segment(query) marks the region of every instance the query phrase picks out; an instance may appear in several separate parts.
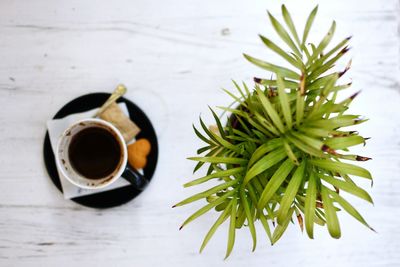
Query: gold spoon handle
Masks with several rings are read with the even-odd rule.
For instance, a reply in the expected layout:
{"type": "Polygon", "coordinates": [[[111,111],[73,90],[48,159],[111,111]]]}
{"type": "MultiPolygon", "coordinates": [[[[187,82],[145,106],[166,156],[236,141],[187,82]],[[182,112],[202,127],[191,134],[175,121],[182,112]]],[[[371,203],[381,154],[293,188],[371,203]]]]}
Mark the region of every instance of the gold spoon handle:
{"type": "Polygon", "coordinates": [[[111,95],[107,100],[100,108],[94,116],[95,117],[97,117],[99,115],[106,109],[114,102],[120,97],[126,93],[127,89],[123,84],[119,84],[111,95]]]}

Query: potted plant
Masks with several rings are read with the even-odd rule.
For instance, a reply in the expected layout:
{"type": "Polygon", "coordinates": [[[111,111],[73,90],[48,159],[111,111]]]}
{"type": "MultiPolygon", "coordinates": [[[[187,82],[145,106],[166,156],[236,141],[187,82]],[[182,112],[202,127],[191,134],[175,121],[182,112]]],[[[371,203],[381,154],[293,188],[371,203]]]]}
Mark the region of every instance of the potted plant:
{"type": "Polygon", "coordinates": [[[343,191],[373,203],[370,195],[363,189],[357,185],[355,176],[372,180],[371,174],[364,168],[348,163],[348,161],[365,161],[371,158],[348,153],[350,147],[362,144],[367,140],[356,131],[342,128],[359,124],[367,121],[358,115],[347,114],[347,110],[357,93],[341,100],[339,96],[351,83],[342,84],[339,79],[350,69],[350,62],[343,71],[332,71],[335,64],[348,50],[349,37],[327,49],[334,34],[336,25],[334,21],[328,32],[319,43],[308,43],[307,38],[317,12],[318,6],[310,13],[301,38],[298,34],[289,12],[283,4],[282,11],[285,27],[275,17],[268,13],[272,25],[278,35],[291,51],[287,52],[268,38],[260,35],[263,43],[290,64],[291,68],[282,67],[244,54],[247,60],[272,74],[272,79],[254,78],[254,90],[244,83],[240,85],[234,82],[237,93],[226,91],[234,100],[234,104],[229,107],[221,107],[223,111],[231,114],[225,125],[212,109],[217,126],[208,128],[200,118],[200,123],[203,133],[194,127],[195,134],[206,144],[196,152],[200,156],[188,158],[197,162],[194,172],[203,167],[207,167],[207,174],[183,185],[187,187],[203,184],[212,180],[219,181],[209,189],[183,200],[174,206],[180,206],[204,199],[208,203],[184,221],[181,228],[212,209],[221,213],[204,238],[200,251],[202,251],[219,226],[229,220],[229,230],[226,257],[230,256],[235,240],[235,230],[245,226],[250,230],[255,250],[257,237],[255,223],[260,221],[272,245],[276,243],[284,233],[291,221],[297,221],[301,229],[305,228],[309,237],[314,238],[313,230],[314,224],[326,225],[332,238],[339,238],[341,234],[337,213],[340,210],[344,210],[367,227],[372,229],[358,212],[342,195],[343,191]]]}

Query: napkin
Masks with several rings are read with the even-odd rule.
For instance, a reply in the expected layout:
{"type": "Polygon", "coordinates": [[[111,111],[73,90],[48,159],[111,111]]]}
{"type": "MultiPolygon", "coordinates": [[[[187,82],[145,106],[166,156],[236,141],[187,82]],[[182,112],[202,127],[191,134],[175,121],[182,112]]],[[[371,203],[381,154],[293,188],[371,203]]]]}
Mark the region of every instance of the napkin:
{"type": "MultiPolygon", "coordinates": [[[[75,122],[79,120],[93,117],[97,113],[98,108],[84,112],[72,114],[61,119],[55,119],[47,121],[47,126],[50,139],[51,146],[54,154],[55,154],[57,143],[59,138],[66,129],[75,122]]],[[[104,188],[98,189],[84,189],[76,186],[70,182],[65,178],[61,172],[57,167],[63,193],[65,199],[69,199],[82,196],[94,194],[111,190],[129,185],[131,184],[124,179],[117,179],[116,181],[104,188]]],[[[125,103],[119,103],[118,105],[127,116],[129,116],[128,110],[125,103]]],[[[134,139],[130,143],[135,141],[134,139]]]]}

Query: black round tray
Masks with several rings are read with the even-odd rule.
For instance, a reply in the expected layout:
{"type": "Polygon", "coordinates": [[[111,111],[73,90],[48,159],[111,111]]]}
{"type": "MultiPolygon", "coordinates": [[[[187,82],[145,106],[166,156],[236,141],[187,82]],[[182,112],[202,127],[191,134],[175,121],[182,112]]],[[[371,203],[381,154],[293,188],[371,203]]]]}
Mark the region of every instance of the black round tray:
{"type": "MultiPolygon", "coordinates": [[[[158,157],[158,145],[155,131],[149,119],[141,109],[133,103],[125,98],[121,97],[117,102],[124,102],[128,109],[130,118],[138,125],[141,130],[136,139],[145,138],[149,140],[152,148],[148,158],[148,162],[144,170],[144,175],[150,182],[155,171],[158,157]]],[[[85,206],[95,208],[108,208],[117,206],[125,203],[135,198],[140,192],[130,185],[127,186],[99,193],[73,198],[70,200],[85,206]]],[[[101,106],[107,100],[110,95],[109,93],[93,93],[81,96],[71,101],[62,107],[52,119],[59,119],[74,113],[84,112],[101,106]]],[[[50,139],[47,131],[44,142],[43,152],[45,164],[48,173],[55,186],[62,192],[61,184],[56,165],[53,151],[51,147],[50,139]]]]}

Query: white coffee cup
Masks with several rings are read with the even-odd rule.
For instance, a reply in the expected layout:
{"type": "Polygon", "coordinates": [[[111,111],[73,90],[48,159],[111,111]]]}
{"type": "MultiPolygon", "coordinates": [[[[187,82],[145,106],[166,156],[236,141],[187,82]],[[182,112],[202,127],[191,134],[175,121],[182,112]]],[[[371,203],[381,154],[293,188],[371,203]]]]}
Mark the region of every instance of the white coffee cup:
{"type": "Polygon", "coordinates": [[[127,163],[128,156],[126,143],[122,135],[118,129],[110,123],[101,119],[92,118],[88,119],[84,119],[76,122],[67,128],[59,138],[55,155],[57,167],[66,179],[73,184],[81,188],[90,189],[98,189],[106,187],[122,177],[129,181],[136,189],[141,190],[147,185],[147,180],[139,173],[130,167],[127,163]],[[116,168],[111,173],[104,177],[97,179],[91,179],[78,172],[72,165],[69,156],[69,150],[71,142],[78,133],[85,129],[92,128],[92,127],[101,128],[109,132],[116,140],[120,147],[120,158],[116,168]]]}

